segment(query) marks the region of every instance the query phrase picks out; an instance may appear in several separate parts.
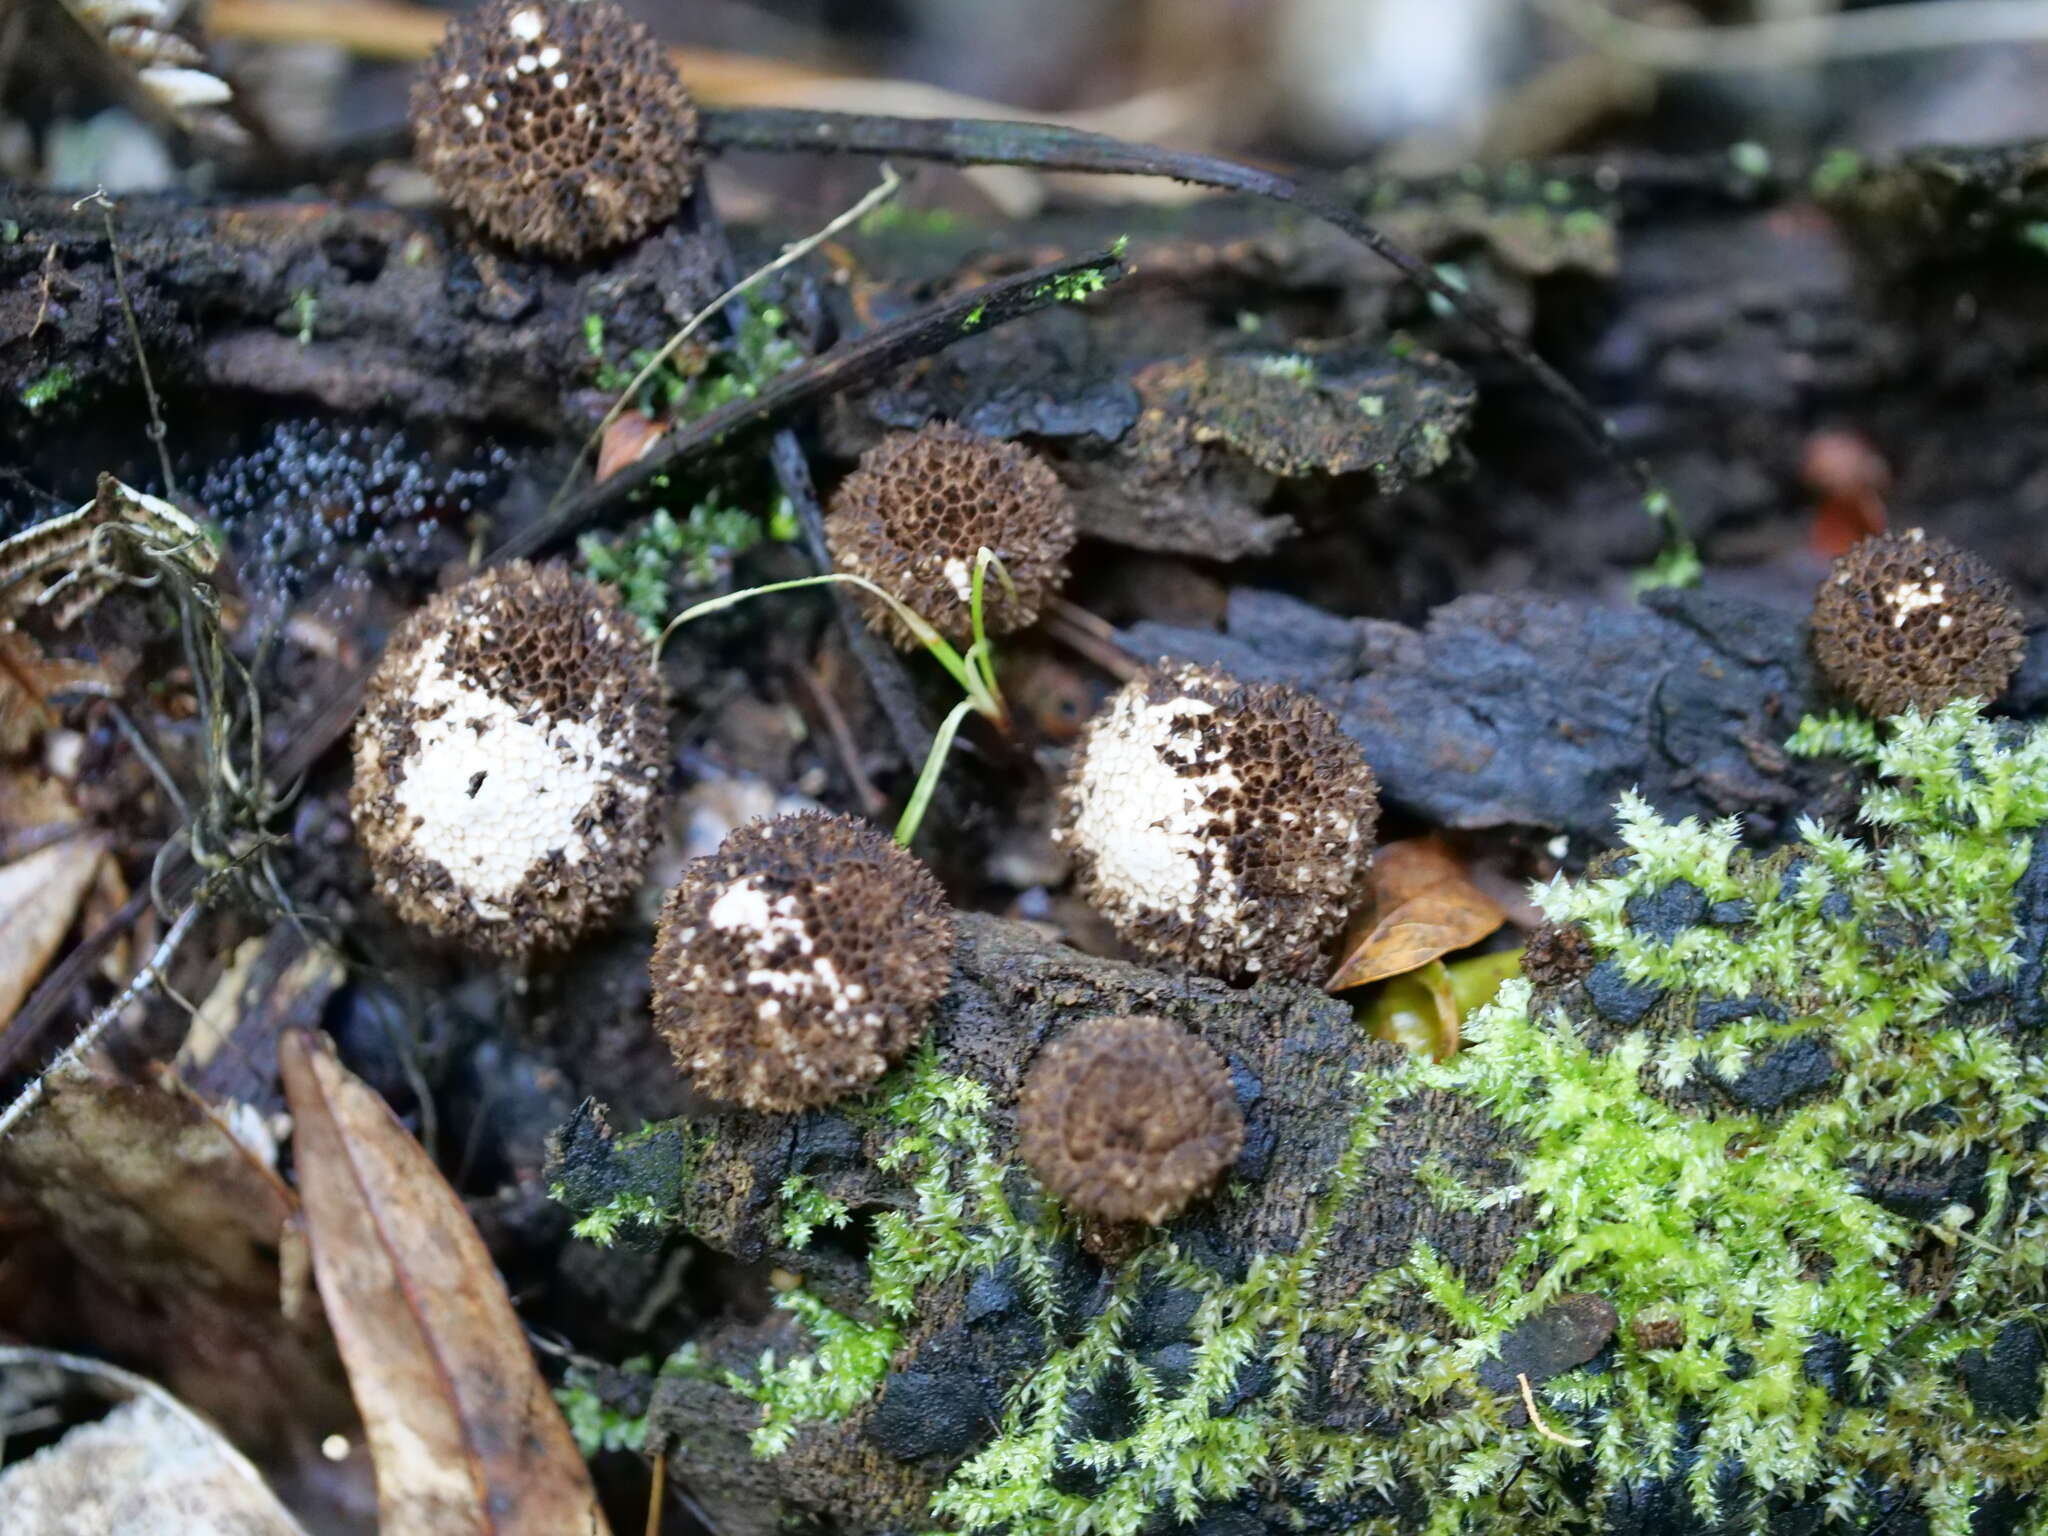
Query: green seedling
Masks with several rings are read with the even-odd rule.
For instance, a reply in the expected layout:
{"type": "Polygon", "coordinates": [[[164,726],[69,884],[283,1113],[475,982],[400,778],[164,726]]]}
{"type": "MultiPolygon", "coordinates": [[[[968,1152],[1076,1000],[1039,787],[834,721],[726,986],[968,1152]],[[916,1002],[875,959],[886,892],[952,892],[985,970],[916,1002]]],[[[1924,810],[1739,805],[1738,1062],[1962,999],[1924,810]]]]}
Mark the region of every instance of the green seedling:
{"type": "Polygon", "coordinates": [[[895,832],[896,842],[907,847],[913,839],[934,794],[943,763],[968,713],[980,715],[1006,734],[1010,724],[1008,707],[1000,688],[985,622],[985,594],[988,575],[992,569],[1013,601],[1017,590],[999,558],[985,546],[978,550],[970,588],[971,643],[963,654],[928,621],[894,595],[864,577],[838,571],[745,589],[696,604],[671,619],[654,643],[657,660],[669,636],[680,626],[763,595],[833,584],[853,585],[882,601],[961,688],[963,696],[942,721],[895,832]]]}

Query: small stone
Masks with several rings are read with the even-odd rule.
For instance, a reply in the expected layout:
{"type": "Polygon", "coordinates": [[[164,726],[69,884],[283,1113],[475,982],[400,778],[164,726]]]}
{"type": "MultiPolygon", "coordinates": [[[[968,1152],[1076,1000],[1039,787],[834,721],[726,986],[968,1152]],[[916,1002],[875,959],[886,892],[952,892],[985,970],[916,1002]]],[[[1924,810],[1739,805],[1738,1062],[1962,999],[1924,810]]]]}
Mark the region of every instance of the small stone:
{"type": "Polygon", "coordinates": [[[932,1455],[952,1459],[970,1454],[995,1433],[1001,1409],[989,1387],[968,1373],[911,1371],[891,1373],[885,1378],[877,1405],[865,1425],[866,1436],[885,1454],[899,1461],[915,1461],[932,1455]]]}
{"type": "Polygon", "coordinates": [[[1497,1355],[1481,1362],[1476,1373],[1481,1383],[1495,1392],[1520,1395],[1518,1377],[1526,1375],[1532,1386],[1591,1362],[1614,1337],[1620,1323],[1618,1311],[1603,1297],[1582,1293],[1566,1294],[1503,1335],[1497,1355]]]}
{"type": "Polygon", "coordinates": [[[1828,1089],[1840,1074],[1830,1047],[1820,1037],[1810,1034],[1796,1037],[1756,1057],[1744,1071],[1732,1078],[1725,1078],[1702,1063],[1703,1074],[1730,1099],[1745,1108],[1761,1113],[1776,1112],[1799,1098],[1828,1089]]]}
{"type": "Polygon", "coordinates": [[[2042,1393],[2040,1374],[2045,1355],[2041,1331],[2035,1323],[2022,1319],[2005,1324],[1988,1349],[1966,1351],[1956,1359],[1966,1390],[1977,1412],[1983,1416],[2029,1423],[2040,1414],[2042,1393]]]}

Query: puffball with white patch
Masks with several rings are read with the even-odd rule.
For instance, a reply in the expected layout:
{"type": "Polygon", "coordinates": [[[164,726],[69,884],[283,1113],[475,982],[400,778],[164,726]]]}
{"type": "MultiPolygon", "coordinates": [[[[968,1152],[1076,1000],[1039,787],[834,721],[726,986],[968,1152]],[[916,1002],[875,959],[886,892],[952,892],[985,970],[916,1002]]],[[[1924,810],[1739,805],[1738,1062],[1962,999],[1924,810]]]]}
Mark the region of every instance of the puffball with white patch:
{"type": "Polygon", "coordinates": [[[440,594],[399,625],[369,686],[354,738],[353,820],[379,892],[405,920],[439,937],[514,959],[563,948],[614,912],[637,886],[657,832],[667,753],[660,685],[644,638],[611,591],[556,569],[514,563],[440,594]]]}
{"type": "Polygon", "coordinates": [[[809,812],[746,824],[729,835],[718,851],[691,863],[663,906],[650,967],[654,1021],[685,1076],[704,1094],[757,1110],[787,1112],[820,1105],[870,1085],[913,1046],[950,981],[954,918],[938,883],[916,858],[869,824],[846,816],[809,812]]]}
{"type": "Polygon", "coordinates": [[[1230,980],[1264,977],[1318,979],[1333,941],[1360,897],[1378,822],[1377,783],[1358,746],[1318,702],[1290,686],[1244,684],[1212,668],[1163,664],[1126,683],[1085,730],[1063,789],[1059,841],[1074,853],[1079,889],[1135,951],[1230,980]]]}

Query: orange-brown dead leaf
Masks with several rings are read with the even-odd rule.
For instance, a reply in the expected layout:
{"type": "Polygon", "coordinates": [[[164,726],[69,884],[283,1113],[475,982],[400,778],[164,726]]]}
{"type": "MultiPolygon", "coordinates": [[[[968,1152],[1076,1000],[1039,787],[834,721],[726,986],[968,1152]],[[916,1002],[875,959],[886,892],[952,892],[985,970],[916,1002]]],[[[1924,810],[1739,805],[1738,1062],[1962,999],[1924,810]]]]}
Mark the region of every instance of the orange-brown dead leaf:
{"type": "Polygon", "coordinates": [[[0,867],[0,1032],[10,1023],[20,1004],[41,977],[73,923],[99,869],[107,844],[103,834],[66,837],[0,867]]]}
{"type": "Polygon", "coordinates": [[[330,1434],[355,1435],[355,1418],[324,1316],[310,1305],[288,1317],[281,1303],[285,1277],[280,1261],[299,1206],[288,1186],[208,1107],[163,1069],[135,1081],[77,1063],[50,1074],[42,1102],[0,1141],[0,1186],[37,1209],[83,1273],[72,1324],[81,1345],[129,1359],[223,1429],[246,1452],[268,1465],[323,1465],[317,1447],[330,1434]]]}
{"type": "Polygon", "coordinates": [[[626,410],[603,431],[594,478],[600,483],[642,458],[658,444],[668,425],[665,420],[654,420],[635,410],[626,410]]]}
{"type": "Polygon", "coordinates": [[[458,1197],[378,1095],[342,1067],[319,1037],[291,1030],[279,1039],[279,1065],[294,1119],[297,1168],[317,1283],[362,1412],[377,1476],[381,1527],[423,1536],[604,1536],[608,1529],[569,1431],[536,1368],[508,1294],[458,1197]]]}
{"type": "Polygon", "coordinates": [[[1328,991],[1343,990],[1407,973],[1491,935],[1506,920],[1503,908],[1471,881],[1457,857],[1436,837],[1396,841],[1380,849],[1372,864],[1367,905],[1348,937],[1341,962],[1327,984],[1328,991]]]}

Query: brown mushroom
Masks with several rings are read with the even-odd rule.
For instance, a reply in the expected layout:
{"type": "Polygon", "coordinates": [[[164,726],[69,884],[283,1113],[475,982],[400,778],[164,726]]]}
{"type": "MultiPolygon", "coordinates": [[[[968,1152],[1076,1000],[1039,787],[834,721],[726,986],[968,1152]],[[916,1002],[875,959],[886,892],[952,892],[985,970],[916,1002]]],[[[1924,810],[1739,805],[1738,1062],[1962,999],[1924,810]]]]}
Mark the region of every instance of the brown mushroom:
{"type": "Polygon", "coordinates": [[[1177,1024],[1152,1016],[1091,1019],[1051,1044],[1033,1065],[1020,1097],[1018,1123],[1021,1155],[1047,1189],[1078,1211],[1105,1222],[1161,1224],[1178,1214],[1237,1160],[1245,1125],[1227,1070],[1213,1049],[1177,1024]]]}
{"type": "Polygon", "coordinates": [[[692,862],[664,903],[650,966],[654,1020],[682,1071],[703,1093],[757,1110],[792,1111],[826,1103],[872,1084],[916,1042],[950,980],[952,911],[936,881],[918,860],[874,827],[847,816],[807,812],[748,824],[731,833],[717,852],[692,862]]]}
{"type": "MultiPolygon", "coordinates": [[[[914,433],[893,433],[867,452],[833,495],[826,533],[835,568],[874,582],[956,644],[970,640],[972,584],[979,550],[986,547],[1001,561],[1015,595],[992,570],[984,580],[984,618],[987,634],[1003,635],[1030,625],[1063,584],[1076,532],[1066,492],[1046,462],[1017,444],[984,438],[953,425],[932,424],[914,433]]],[[[869,622],[905,650],[917,647],[917,638],[883,602],[866,595],[869,622]]]]}
{"type": "Polygon", "coordinates": [[[487,0],[451,25],[413,88],[412,118],[417,158],[447,200],[491,234],[516,248],[578,260],[636,237],[677,212],[697,178],[696,107],[661,46],[612,0],[487,0]]]}
{"type": "Polygon", "coordinates": [[[514,958],[560,949],[610,915],[637,886],[657,831],[668,752],[660,684],[636,622],[608,589],[556,569],[513,563],[438,595],[400,624],[370,682],[354,737],[353,822],[379,889],[401,917],[442,938],[514,958]]]}
{"type": "Polygon", "coordinates": [[[1080,892],[1135,950],[1223,977],[1272,976],[1303,979],[1323,975],[1328,952],[1361,895],[1378,821],[1377,784],[1358,746],[1318,702],[1289,686],[1248,686],[1209,668],[1163,665],[1128,682],[1088,725],[1063,788],[1059,840],[1074,853],[1080,892]]]}
{"type": "Polygon", "coordinates": [[[2023,622],[2010,587],[1980,558],[1916,529],[1905,534],[1864,540],[1837,559],[1815,597],[1812,619],[1815,658],[1831,684],[1860,708],[1882,718],[1914,708],[1928,714],[1962,697],[1992,700],[2005,690],[2024,648],[2023,622]]]}

